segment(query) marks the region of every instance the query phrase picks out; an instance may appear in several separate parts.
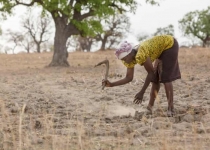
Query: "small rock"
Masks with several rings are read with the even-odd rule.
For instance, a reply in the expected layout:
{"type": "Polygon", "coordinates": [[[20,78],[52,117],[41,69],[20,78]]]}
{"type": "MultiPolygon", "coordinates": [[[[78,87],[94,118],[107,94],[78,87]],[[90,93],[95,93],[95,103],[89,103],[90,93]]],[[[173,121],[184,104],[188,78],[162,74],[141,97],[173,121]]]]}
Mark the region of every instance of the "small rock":
{"type": "Polygon", "coordinates": [[[125,130],[125,133],[129,134],[133,132],[133,129],[129,126],[127,126],[125,130]]]}
{"type": "Polygon", "coordinates": [[[192,81],[196,78],[193,77],[189,77],[189,80],[192,81]]]}
{"type": "Polygon", "coordinates": [[[192,126],[192,124],[187,122],[180,122],[182,123],[174,124],[172,125],[173,129],[175,129],[177,131],[185,132],[191,130],[192,126]]]}
{"type": "MultiPolygon", "coordinates": [[[[94,135],[97,136],[103,136],[104,135],[103,131],[99,129],[95,129],[94,131],[94,135]]],[[[114,133],[114,135],[116,134],[118,133],[114,133]]]]}
{"type": "Polygon", "coordinates": [[[101,99],[102,100],[110,101],[114,99],[113,98],[108,96],[102,96],[101,99]]]}
{"type": "Polygon", "coordinates": [[[199,134],[205,133],[205,130],[202,128],[198,128],[197,131],[198,135],[199,134]]]}
{"type": "Polygon", "coordinates": [[[204,115],[201,119],[202,122],[205,123],[210,123],[210,114],[205,114],[207,115],[204,115]]]}
{"type": "Polygon", "coordinates": [[[200,122],[202,117],[201,115],[195,115],[194,117],[194,121],[196,121],[200,122]]]}
{"type": "Polygon", "coordinates": [[[206,131],[208,133],[210,133],[210,128],[207,128],[206,131]]]}
{"type": "Polygon", "coordinates": [[[170,127],[170,123],[169,122],[158,121],[154,122],[153,127],[153,128],[158,129],[166,129],[170,127]]]}
{"type": "Polygon", "coordinates": [[[43,143],[43,139],[39,138],[37,140],[37,144],[42,144],[43,143]]]}
{"type": "Polygon", "coordinates": [[[35,127],[34,125],[35,129],[41,129],[42,126],[40,121],[36,120],[35,125],[35,127]]]}
{"type": "Polygon", "coordinates": [[[10,109],[11,113],[18,113],[19,111],[19,109],[18,108],[14,106],[15,107],[13,107],[10,109]]]}
{"type": "Polygon", "coordinates": [[[113,123],[113,121],[109,118],[105,118],[105,122],[108,123],[113,123]]]}
{"type": "Polygon", "coordinates": [[[149,137],[151,135],[150,128],[151,127],[142,127],[139,132],[140,132],[142,136],[149,137]]]}
{"type": "Polygon", "coordinates": [[[146,112],[140,112],[136,111],[134,117],[134,119],[138,120],[139,121],[140,121],[145,113],[146,112]]]}
{"type": "Polygon", "coordinates": [[[186,98],[190,96],[191,95],[187,94],[182,97],[185,98],[186,98]]]}
{"type": "Polygon", "coordinates": [[[194,117],[190,114],[188,114],[183,117],[183,121],[185,121],[189,123],[194,122],[194,117]]]}

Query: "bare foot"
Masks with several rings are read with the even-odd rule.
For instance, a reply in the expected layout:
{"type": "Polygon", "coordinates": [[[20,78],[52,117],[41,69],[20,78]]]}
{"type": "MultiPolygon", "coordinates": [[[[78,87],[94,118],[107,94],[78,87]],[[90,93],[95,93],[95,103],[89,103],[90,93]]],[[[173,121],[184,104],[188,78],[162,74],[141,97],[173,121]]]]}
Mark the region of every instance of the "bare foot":
{"type": "Polygon", "coordinates": [[[174,110],[172,109],[173,110],[168,110],[167,113],[168,118],[169,117],[173,117],[175,114],[174,110]]]}
{"type": "Polygon", "coordinates": [[[147,109],[152,115],[153,110],[152,112],[152,106],[150,105],[148,105],[147,108],[147,109]]]}

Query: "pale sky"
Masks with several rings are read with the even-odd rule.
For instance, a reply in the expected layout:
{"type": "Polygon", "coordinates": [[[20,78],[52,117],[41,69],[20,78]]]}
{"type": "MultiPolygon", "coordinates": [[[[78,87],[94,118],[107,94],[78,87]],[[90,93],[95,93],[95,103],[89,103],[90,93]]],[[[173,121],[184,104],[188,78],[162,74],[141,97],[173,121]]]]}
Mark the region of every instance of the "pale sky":
{"type": "MultiPolygon", "coordinates": [[[[133,38],[133,34],[135,36],[138,34],[142,33],[146,33],[151,34],[155,32],[157,28],[161,27],[165,27],[171,24],[174,26],[175,32],[175,36],[178,40],[181,43],[187,39],[183,38],[182,34],[179,28],[178,27],[178,21],[183,18],[185,14],[191,11],[207,9],[208,6],[210,6],[210,0],[161,0],[160,2],[160,6],[152,6],[148,4],[145,4],[145,3],[138,7],[136,14],[129,14],[131,22],[131,30],[132,34],[128,36],[128,38],[126,39],[136,42],[134,36],[133,38]]],[[[138,2],[143,3],[141,2],[146,0],[138,0],[138,2]]]]}
{"type": "MultiPolygon", "coordinates": [[[[152,6],[149,4],[145,4],[145,0],[136,0],[142,5],[140,6],[139,4],[135,14],[128,14],[131,24],[131,34],[124,35],[126,36],[125,40],[127,40],[135,44],[139,44],[138,43],[135,37],[139,34],[144,33],[151,34],[155,32],[157,28],[161,27],[165,27],[171,24],[174,26],[175,30],[175,36],[180,43],[187,40],[187,39],[182,37],[181,32],[178,27],[178,20],[182,19],[186,13],[191,12],[189,11],[201,10],[206,9],[209,5],[210,7],[210,0],[159,0],[160,2],[160,6],[152,6]]],[[[16,15],[13,17],[8,18],[8,20],[3,22],[1,20],[0,24],[2,27],[3,31],[6,31],[8,29],[19,31],[21,30],[19,23],[21,17],[24,13],[24,7],[22,6],[23,7],[16,8],[16,15]]]]}

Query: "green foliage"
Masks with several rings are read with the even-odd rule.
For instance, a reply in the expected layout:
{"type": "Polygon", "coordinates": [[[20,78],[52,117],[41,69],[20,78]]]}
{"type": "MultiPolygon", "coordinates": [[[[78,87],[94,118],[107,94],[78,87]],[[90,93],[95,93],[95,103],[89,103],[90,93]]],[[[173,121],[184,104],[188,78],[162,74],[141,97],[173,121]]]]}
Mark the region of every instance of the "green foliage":
{"type": "Polygon", "coordinates": [[[6,18],[10,15],[12,15],[12,9],[14,6],[14,2],[13,2],[9,0],[0,0],[0,15],[1,19],[6,20],[6,18]]]}
{"type": "MultiPolygon", "coordinates": [[[[88,19],[89,17],[93,16],[101,18],[115,14],[116,10],[120,12],[121,13],[127,12],[128,11],[135,12],[137,6],[137,2],[134,0],[68,0],[70,1],[64,0],[1,0],[0,3],[0,11],[4,13],[3,14],[12,12],[12,8],[16,6],[16,5],[35,6],[35,5],[42,6],[44,11],[48,11],[52,16],[54,19],[58,17],[66,18],[64,19],[69,21],[66,23],[75,25],[77,29],[81,30],[84,35],[90,35],[94,34],[95,30],[100,31],[102,28],[100,24],[100,21],[97,22],[96,20],[88,19]]],[[[146,0],[147,3],[153,4],[157,4],[156,1],[152,0],[146,0]]]]}
{"type": "Polygon", "coordinates": [[[205,10],[199,11],[195,11],[187,13],[179,22],[179,26],[182,31],[185,37],[186,36],[193,36],[198,38],[203,41],[204,45],[207,40],[209,40],[210,36],[210,7],[209,7],[205,10]]]}
{"type": "Polygon", "coordinates": [[[154,36],[159,35],[164,35],[164,34],[168,35],[172,35],[173,37],[174,33],[174,26],[172,25],[168,25],[167,27],[161,28],[157,28],[157,31],[153,34],[154,36]]]}
{"type": "Polygon", "coordinates": [[[91,37],[95,36],[97,32],[101,32],[103,31],[103,27],[101,25],[100,21],[96,20],[95,20],[91,18],[92,19],[86,19],[82,21],[72,20],[72,22],[79,30],[80,32],[81,30],[81,36],[91,36],[91,37]]]}

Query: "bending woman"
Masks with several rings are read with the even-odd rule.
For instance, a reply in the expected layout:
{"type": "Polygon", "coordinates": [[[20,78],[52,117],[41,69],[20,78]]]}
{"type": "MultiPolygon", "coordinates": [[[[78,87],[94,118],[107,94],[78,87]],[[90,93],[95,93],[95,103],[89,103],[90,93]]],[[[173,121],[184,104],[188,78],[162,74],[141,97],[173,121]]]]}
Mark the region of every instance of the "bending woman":
{"type": "Polygon", "coordinates": [[[134,72],[134,65],[138,64],[144,67],[147,72],[147,76],[145,80],[144,84],[139,92],[135,96],[134,103],[139,104],[142,102],[143,96],[151,81],[152,85],[150,95],[150,99],[148,104],[147,109],[152,112],[152,108],[160,88],[160,83],[164,83],[165,91],[168,103],[168,107],[167,116],[174,116],[173,93],[173,86],[172,81],[182,78],[181,77],[178,61],[178,53],[179,47],[178,43],[176,39],[170,35],[163,35],[159,36],[156,36],[141,43],[141,45],[136,48],[133,48],[130,43],[126,42],[122,43],[118,49],[116,50],[115,54],[122,62],[127,68],[127,72],[125,78],[118,81],[112,82],[108,80],[103,80],[102,83],[107,87],[112,87],[122,85],[127,83],[133,80],[134,72]],[[153,62],[155,62],[154,64],[153,66],[153,62]]]}

